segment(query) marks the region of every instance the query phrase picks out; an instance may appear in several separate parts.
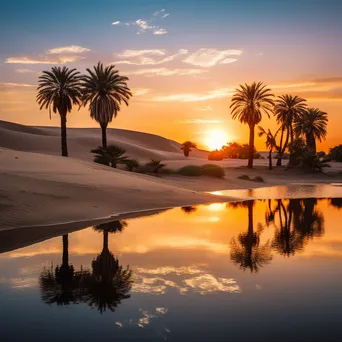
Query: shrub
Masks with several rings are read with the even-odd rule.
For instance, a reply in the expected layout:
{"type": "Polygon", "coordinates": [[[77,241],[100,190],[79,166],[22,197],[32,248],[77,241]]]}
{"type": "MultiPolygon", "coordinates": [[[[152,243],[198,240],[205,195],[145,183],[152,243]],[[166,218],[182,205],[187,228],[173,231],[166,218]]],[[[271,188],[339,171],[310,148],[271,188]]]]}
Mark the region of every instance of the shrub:
{"type": "Polygon", "coordinates": [[[127,171],[131,171],[131,173],[134,169],[138,169],[140,166],[140,164],[138,160],[134,159],[129,159],[124,162],[124,163],[126,167],[125,167],[127,171]]]}
{"type": "Polygon", "coordinates": [[[206,176],[218,178],[223,178],[225,175],[224,169],[221,167],[217,165],[213,164],[206,164],[202,166],[201,167],[201,174],[206,176]]]}
{"type": "Polygon", "coordinates": [[[188,165],[181,168],[176,172],[179,174],[185,176],[191,176],[196,177],[201,176],[202,172],[201,167],[196,165],[188,165]]]}
{"type": "Polygon", "coordinates": [[[223,160],[224,156],[225,158],[225,153],[222,151],[214,150],[216,151],[209,152],[208,156],[208,160],[214,160],[218,161],[223,160]]]}
{"type": "Polygon", "coordinates": [[[264,179],[261,177],[259,176],[257,176],[252,179],[252,180],[256,182],[264,182],[264,179]]]}
{"type": "Polygon", "coordinates": [[[158,173],[160,170],[166,166],[166,164],[162,164],[160,160],[158,160],[150,159],[152,160],[148,163],[146,165],[147,168],[151,170],[150,171],[154,173],[158,173]]]}
{"type": "Polygon", "coordinates": [[[245,180],[250,180],[250,177],[247,175],[241,175],[237,177],[238,179],[245,180]]]}
{"type": "Polygon", "coordinates": [[[109,166],[116,168],[118,164],[125,164],[128,159],[126,155],[125,157],[126,150],[116,145],[110,145],[105,148],[104,148],[100,146],[96,149],[92,149],[91,152],[95,154],[94,158],[94,162],[109,166]]]}

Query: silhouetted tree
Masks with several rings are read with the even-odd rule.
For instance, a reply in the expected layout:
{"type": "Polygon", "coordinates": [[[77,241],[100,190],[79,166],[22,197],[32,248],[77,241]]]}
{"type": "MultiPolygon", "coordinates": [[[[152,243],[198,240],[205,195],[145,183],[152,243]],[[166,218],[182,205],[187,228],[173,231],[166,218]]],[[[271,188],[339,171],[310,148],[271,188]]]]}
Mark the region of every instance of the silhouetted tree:
{"type": "Polygon", "coordinates": [[[232,98],[232,102],[230,108],[232,108],[232,112],[231,112],[233,119],[238,119],[241,123],[248,124],[250,132],[249,143],[249,152],[248,167],[253,169],[254,145],[255,126],[260,123],[263,114],[267,114],[268,118],[272,111],[274,103],[272,99],[274,95],[270,93],[270,90],[261,82],[257,83],[255,82],[251,84],[240,85],[240,88],[237,88],[232,98]]]}
{"type": "Polygon", "coordinates": [[[272,167],[272,154],[273,148],[279,150],[279,148],[276,143],[276,137],[279,131],[279,128],[274,135],[272,133],[269,128],[267,132],[266,131],[263,127],[259,126],[259,137],[266,136],[266,143],[265,141],[266,146],[269,150],[269,168],[271,171],[272,167]]]}
{"type": "Polygon", "coordinates": [[[82,78],[83,94],[83,104],[85,107],[88,103],[91,118],[97,121],[100,125],[102,132],[102,147],[107,148],[107,139],[106,130],[108,125],[117,115],[120,110],[121,104],[123,102],[127,105],[132,94],[127,85],[128,78],[124,76],[120,76],[118,70],[115,70],[115,66],[111,65],[104,67],[102,63],[98,62],[97,66],[93,66],[93,70],[87,68],[88,75],[84,75],[82,78]]]}
{"type": "Polygon", "coordinates": [[[310,108],[305,111],[301,113],[295,122],[294,128],[297,135],[301,135],[305,137],[308,152],[316,155],[316,140],[321,141],[325,139],[327,134],[327,129],[328,117],[327,113],[320,110],[316,108],[310,108]]]}
{"type": "Polygon", "coordinates": [[[278,154],[277,166],[281,166],[281,162],[283,154],[288,146],[289,138],[292,145],[294,141],[294,133],[293,124],[306,109],[306,100],[297,96],[287,95],[288,94],[279,96],[275,103],[274,111],[277,122],[281,125],[281,135],[278,154]],[[285,131],[286,131],[286,136],[285,141],[283,140],[285,131]]]}
{"type": "Polygon", "coordinates": [[[127,156],[125,156],[126,151],[125,149],[115,145],[110,145],[105,148],[104,148],[100,146],[97,148],[90,151],[95,154],[94,158],[94,162],[113,167],[113,168],[117,168],[118,163],[119,164],[123,164],[127,165],[128,160],[129,160],[127,156]]]}
{"type": "Polygon", "coordinates": [[[189,141],[185,141],[181,146],[181,150],[183,150],[184,156],[187,157],[188,157],[190,153],[192,150],[192,148],[197,148],[197,144],[193,142],[189,141]]]}
{"type": "Polygon", "coordinates": [[[330,205],[338,209],[341,209],[342,207],[342,198],[333,198],[331,199],[330,200],[330,205]]]}
{"type": "Polygon", "coordinates": [[[54,67],[49,71],[43,71],[41,76],[39,76],[39,84],[38,88],[37,101],[40,106],[40,109],[45,108],[49,108],[51,119],[51,108],[54,113],[59,113],[61,121],[61,150],[62,156],[68,157],[67,138],[67,129],[66,125],[67,121],[67,113],[71,112],[73,105],[81,105],[81,92],[80,73],[74,69],[70,69],[66,67],[54,67]]]}

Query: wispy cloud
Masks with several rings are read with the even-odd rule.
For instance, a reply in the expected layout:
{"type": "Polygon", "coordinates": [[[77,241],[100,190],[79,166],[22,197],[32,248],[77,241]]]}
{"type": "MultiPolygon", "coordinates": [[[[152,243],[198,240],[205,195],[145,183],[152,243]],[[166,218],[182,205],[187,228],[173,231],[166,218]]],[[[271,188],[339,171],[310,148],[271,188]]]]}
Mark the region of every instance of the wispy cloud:
{"type": "Polygon", "coordinates": [[[233,94],[234,93],[234,89],[228,88],[220,88],[218,89],[213,90],[203,93],[184,93],[167,95],[159,96],[154,97],[152,100],[158,102],[194,102],[207,100],[214,99],[224,98],[233,94]]]}
{"type": "Polygon", "coordinates": [[[0,82],[0,86],[14,88],[21,87],[28,88],[33,87],[37,87],[36,85],[20,83],[12,83],[0,82]]]}
{"type": "Polygon", "coordinates": [[[202,107],[197,108],[198,111],[212,111],[213,109],[213,108],[209,103],[209,105],[202,107]]]}
{"type": "Polygon", "coordinates": [[[52,58],[49,58],[45,56],[31,57],[21,56],[23,57],[10,57],[5,60],[5,63],[12,64],[64,64],[70,62],[74,62],[83,58],[84,57],[78,56],[60,56],[52,58]]]}
{"type": "Polygon", "coordinates": [[[160,28],[156,30],[152,33],[155,35],[163,35],[168,33],[168,31],[163,28],[160,28]]]}
{"type": "Polygon", "coordinates": [[[196,75],[201,74],[207,72],[207,70],[197,69],[182,69],[154,68],[151,68],[147,69],[142,69],[134,71],[129,71],[125,72],[125,74],[136,75],[143,75],[148,77],[157,76],[170,76],[174,75],[185,76],[196,75]]]}
{"type": "Polygon", "coordinates": [[[124,52],[122,53],[117,54],[118,57],[123,58],[130,58],[137,57],[145,55],[151,55],[162,56],[166,54],[166,52],[165,50],[157,49],[153,49],[149,50],[124,50],[124,52]]]}
{"type": "Polygon", "coordinates": [[[138,96],[142,96],[150,92],[151,90],[147,88],[135,88],[137,89],[133,89],[133,94],[135,97],[138,96]]]}
{"type": "Polygon", "coordinates": [[[28,73],[37,73],[37,71],[29,69],[19,69],[15,70],[15,72],[23,74],[28,73]]]}
{"type": "Polygon", "coordinates": [[[219,120],[203,119],[188,119],[190,120],[186,120],[180,121],[180,123],[187,124],[212,124],[221,123],[225,122],[223,120],[219,120]]]}
{"type": "Polygon", "coordinates": [[[114,64],[118,64],[141,65],[156,65],[161,64],[172,61],[177,57],[188,53],[188,51],[184,49],[180,49],[177,53],[168,56],[158,60],[150,56],[156,55],[160,56],[165,55],[165,50],[127,50],[122,54],[118,54],[119,57],[125,56],[127,58],[124,60],[115,61],[114,64]]]}
{"type": "Polygon", "coordinates": [[[112,25],[123,25],[127,27],[135,27],[138,29],[136,33],[138,34],[142,34],[148,32],[150,32],[155,35],[164,35],[168,33],[168,31],[164,28],[159,25],[157,25],[159,20],[160,21],[161,21],[166,18],[170,15],[169,13],[165,13],[165,9],[155,11],[150,19],[146,19],[140,18],[134,21],[126,22],[120,22],[119,20],[112,22],[112,25]]]}
{"type": "Polygon", "coordinates": [[[61,54],[66,53],[66,54],[70,53],[74,53],[76,54],[80,53],[89,52],[90,50],[90,49],[75,45],[71,45],[69,46],[59,47],[50,49],[48,50],[48,54],[61,54]]]}
{"type": "Polygon", "coordinates": [[[183,62],[194,65],[204,67],[210,67],[214,66],[218,64],[225,64],[234,62],[238,59],[231,58],[231,56],[240,56],[243,52],[240,50],[231,49],[229,50],[222,50],[210,48],[201,48],[183,60],[183,62]]]}

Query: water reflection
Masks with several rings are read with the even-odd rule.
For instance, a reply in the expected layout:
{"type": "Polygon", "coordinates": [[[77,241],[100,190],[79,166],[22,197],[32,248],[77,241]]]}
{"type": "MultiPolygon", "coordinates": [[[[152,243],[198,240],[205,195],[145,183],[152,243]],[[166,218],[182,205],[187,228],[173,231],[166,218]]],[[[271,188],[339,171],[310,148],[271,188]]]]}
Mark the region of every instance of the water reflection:
{"type": "Polygon", "coordinates": [[[58,305],[65,305],[78,303],[81,299],[80,286],[81,280],[84,275],[84,271],[75,272],[73,265],[69,265],[69,251],[68,234],[62,236],[63,247],[62,264],[56,266],[54,271],[52,266],[49,268],[44,268],[40,276],[40,284],[42,299],[45,303],[50,304],[56,303],[58,305]]]}
{"type": "Polygon", "coordinates": [[[182,207],[181,208],[181,209],[184,213],[189,214],[193,213],[197,211],[197,207],[195,206],[184,206],[182,207]]]}
{"type": "Polygon", "coordinates": [[[125,269],[119,264],[119,260],[109,251],[108,244],[109,233],[121,232],[128,224],[124,221],[115,221],[94,226],[95,231],[103,232],[103,247],[101,253],[91,262],[92,272],[82,269],[76,273],[73,266],[69,264],[68,247],[68,235],[63,235],[63,250],[62,265],[55,268],[55,272],[53,274],[53,267],[43,269],[40,278],[40,285],[43,302],[50,304],[65,305],[83,302],[95,307],[99,310],[101,314],[108,309],[113,312],[117,306],[121,301],[130,297],[130,292],[132,285],[132,272],[128,265],[125,269]]]}
{"type": "Polygon", "coordinates": [[[258,224],[257,231],[254,231],[253,216],[254,201],[245,201],[247,202],[233,203],[228,205],[234,208],[242,207],[248,209],[248,227],[247,232],[240,233],[237,238],[232,238],[231,243],[231,251],[230,256],[231,260],[243,270],[249,269],[252,273],[257,271],[272,260],[271,250],[271,246],[269,241],[262,245],[260,243],[260,236],[263,231],[263,226],[258,224]]]}

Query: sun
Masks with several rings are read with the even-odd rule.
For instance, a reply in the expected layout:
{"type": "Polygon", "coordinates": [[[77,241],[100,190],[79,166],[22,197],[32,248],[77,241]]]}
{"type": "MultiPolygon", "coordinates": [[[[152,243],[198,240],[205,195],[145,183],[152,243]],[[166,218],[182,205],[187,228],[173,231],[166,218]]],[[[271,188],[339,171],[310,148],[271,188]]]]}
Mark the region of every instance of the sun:
{"type": "Polygon", "coordinates": [[[219,150],[223,147],[222,146],[226,145],[229,139],[227,132],[216,130],[214,131],[209,131],[207,134],[205,141],[206,144],[210,150],[219,150]]]}

